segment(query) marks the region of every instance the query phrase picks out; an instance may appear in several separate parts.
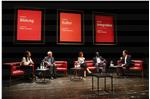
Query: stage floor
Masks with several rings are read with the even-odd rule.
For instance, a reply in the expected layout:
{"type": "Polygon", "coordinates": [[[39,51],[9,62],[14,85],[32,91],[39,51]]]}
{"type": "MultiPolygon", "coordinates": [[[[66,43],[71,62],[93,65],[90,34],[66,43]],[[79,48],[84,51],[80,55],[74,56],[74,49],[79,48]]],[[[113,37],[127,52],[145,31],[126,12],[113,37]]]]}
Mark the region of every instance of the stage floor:
{"type": "MultiPolygon", "coordinates": [[[[42,83],[39,79],[35,82],[24,81],[24,80],[12,82],[14,83],[10,86],[4,86],[4,84],[3,83],[2,92],[2,99],[148,99],[149,97],[149,80],[135,77],[115,78],[114,79],[114,91],[107,94],[96,95],[94,90],[93,92],[92,89],[92,85],[91,87],[92,82],[91,81],[92,77],[90,76],[89,76],[85,79],[87,80],[73,80],[73,81],[68,77],[62,77],[52,80],[46,79],[46,82],[42,83]]],[[[103,79],[101,79],[100,82],[100,92],[102,92],[104,86],[103,79]]],[[[109,91],[110,87],[109,84],[110,80],[109,78],[107,81],[107,88],[109,91]]],[[[96,83],[97,79],[95,78],[94,80],[96,85],[96,83]]],[[[96,88],[96,87],[97,86],[93,87],[96,88]]]]}

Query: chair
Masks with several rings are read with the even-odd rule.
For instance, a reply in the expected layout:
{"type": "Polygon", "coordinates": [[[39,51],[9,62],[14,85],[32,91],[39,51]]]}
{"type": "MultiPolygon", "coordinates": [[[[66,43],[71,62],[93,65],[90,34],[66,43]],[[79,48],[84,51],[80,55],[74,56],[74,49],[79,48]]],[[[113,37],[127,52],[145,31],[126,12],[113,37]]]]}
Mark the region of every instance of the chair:
{"type": "Polygon", "coordinates": [[[21,65],[20,68],[22,70],[25,72],[25,75],[32,75],[32,81],[34,79],[35,75],[35,71],[34,64],[30,66],[27,66],[21,65]],[[25,71],[28,70],[27,69],[31,71],[29,72],[25,71]]]}
{"type": "MultiPolygon", "coordinates": [[[[136,75],[140,74],[141,77],[144,78],[144,74],[143,65],[143,61],[141,60],[131,60],[132,64],[132,66],[130,66],[128,70],[125,70],[125,75],[136,75]]],[[[117,64],[121,64],[121,63],[118,59],[117,64]]]]}
{"type": "Polygon", "coordinates": [[[67,76],[67,72],[68,68],[67,70],[68,64],[67,66],[67,61],[55,61],[56,67],[56,71],[59,72],[63,72],[65,76],[67,76]]]}
{"type": "Polygon", "coordinates": [[[25,72],[24,71],[20,69],[20,62],[12,62],[10,63],[4,63],[3,66],[3,77],[7,77],[8,75],[9,79],[9,86],[11,84],[13,76],[14,77],[20,77],[24,76],[25,72]]]}
{"type": "Polygon", "coordinates": [[[141,60],[132,60],[132,64],[133,64],[129,69],[130,72],[140,72],[141,77],[144,78],[144,74],[143,65],[143,61],[141,60]]]}
{"type": "Polygon", "coordinates": [[[93,60],[87,60],[85,61],[87,65],[87,66],[89,69],[90,70],[94,72],[96,71],[96,66],[95,68],[93,60]]]}
{"type": "MultiPolygon", "coordinates": [[[[94,65],[93,60],[85,60],[85,62],[87,66],[89,69],[90,70],[93,72],[97,71],[96,70],[96,67],[94,65]]],[[[77,62],[78,61],[74,61],[74,68],[75,66],[77,62]]]]}

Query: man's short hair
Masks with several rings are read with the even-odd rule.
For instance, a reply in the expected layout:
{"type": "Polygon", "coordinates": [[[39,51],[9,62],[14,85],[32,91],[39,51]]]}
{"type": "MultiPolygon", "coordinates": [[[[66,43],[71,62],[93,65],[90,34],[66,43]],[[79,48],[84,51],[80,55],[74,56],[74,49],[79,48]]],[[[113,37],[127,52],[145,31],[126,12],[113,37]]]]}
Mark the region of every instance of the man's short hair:
{"type": "Polygon", "coordinates": [[[126,50],[122,50],[127,54],[128,54],[130,53],[126,50]]]}
{"type": "Polygon", "coordinates": [[[52,51],[48,51],[47,54],[52,54],[52,51]]]}
{"type": "Polygon", "coordinates": [[[98,53],[99,54],[98,50],[97,52],[96,50],[96,55],[98,53]]]}

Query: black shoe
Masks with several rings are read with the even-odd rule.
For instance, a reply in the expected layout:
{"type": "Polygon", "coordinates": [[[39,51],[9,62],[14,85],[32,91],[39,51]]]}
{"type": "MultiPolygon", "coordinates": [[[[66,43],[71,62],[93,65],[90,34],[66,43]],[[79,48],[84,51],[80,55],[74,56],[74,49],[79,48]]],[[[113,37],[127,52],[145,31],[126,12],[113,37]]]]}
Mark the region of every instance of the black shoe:
{"type": "Polygon", "coordinates": [[[56,76],[53,76],[54,79],[56,79],[56,76]]]}
{"type": "Polygon", "coordinates": [[[49,81],[51,78],[52,77],[49,77],[49,81]]]}

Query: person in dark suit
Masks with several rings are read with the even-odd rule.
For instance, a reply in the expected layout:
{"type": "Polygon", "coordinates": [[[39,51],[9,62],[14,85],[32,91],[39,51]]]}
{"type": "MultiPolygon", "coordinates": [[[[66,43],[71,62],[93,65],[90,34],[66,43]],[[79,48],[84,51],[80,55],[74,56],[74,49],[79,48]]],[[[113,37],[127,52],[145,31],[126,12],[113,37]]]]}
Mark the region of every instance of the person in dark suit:
{"type": "Polygon", "coordinates": [[[47,55],[43,60],[45,67],[49,68],[51,76],[51,80],[52,79],[56,78],[56,69],[55,60],[53,56],[52,57],[52,53],[53,52],[49,51],[47,53],[48,57],[47,55]]]}
{"type": "Polygon", "coordinates": [[[96,67],[96,71],[99,73],[101,69],[101,72],[104,72],[102,73],[106,72],[106,61],[103,57],[99,55],[99,52],[96,52],[96,56],[93,58],[94,66],[96,67]]]}
{"type": "Polygon", "coordinates": [[[120,69],[119,67],[117,71],[118,75],[124,75],[124,71],[127,70],[129,70],[129,66],[130,68],[132,66],[131,59],[131,54],[130,56],[127,50],[123,50],[122,55],[124,56],[120,57],[120,60],[118,61],[119,65],[121,65],[120,69]]]}

